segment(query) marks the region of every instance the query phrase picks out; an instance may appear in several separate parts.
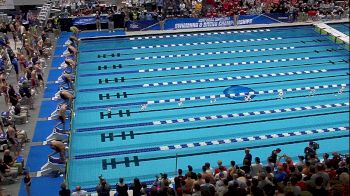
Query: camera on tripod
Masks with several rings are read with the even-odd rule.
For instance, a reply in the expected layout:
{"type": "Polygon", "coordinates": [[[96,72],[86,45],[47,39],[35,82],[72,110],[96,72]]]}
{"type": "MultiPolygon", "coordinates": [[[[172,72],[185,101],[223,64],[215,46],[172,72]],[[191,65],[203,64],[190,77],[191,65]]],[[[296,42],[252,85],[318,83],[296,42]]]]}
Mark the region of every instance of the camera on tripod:
{"type": "Polygon", "coordinates": [[[319,149],[319,144],[315,142],[311,141],[310,143],[309,141],[309,145],[315,150],[319,149]]]}

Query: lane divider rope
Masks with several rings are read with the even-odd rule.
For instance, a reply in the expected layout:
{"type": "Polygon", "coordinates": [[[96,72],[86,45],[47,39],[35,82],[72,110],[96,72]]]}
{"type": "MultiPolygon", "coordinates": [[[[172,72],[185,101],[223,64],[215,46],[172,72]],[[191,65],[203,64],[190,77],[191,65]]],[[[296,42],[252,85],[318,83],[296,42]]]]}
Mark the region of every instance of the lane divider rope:
{"type": "Polygon", "coordinates": [[[346,70],[348,68],[343,68],[345,69],[329,69],[309,70],[305,71],[287,72],[276,73],[266,74],[259,74],[253,75],[226,77],[215,78],[203,79],[190,80],[176,81],[163,82],[157,83],[129,85],[127,86],[116,86],[100,88],[80,89],[79,92],[84,92],[99,91],[103,90],[124,89],[146,88],[151,87],[165,86],[176,85],[189,84],[200,83],[205,83],[221,81],[242,80],[240,79],[262,78],[283,76],[299,75],[330,72],[346,70]]]}
{"type": "Polygon", "coordinates": [[[148,101],[145,103],[149,105],[152,104],[169,103],[183,101],[189,101],[200,100],[213,99],[231,97],[236,97],[258,95],[269,94],[283,92],[292,92],[310,90],[324,89],[342,87],[346,87],[350,85],[348,84],[334,84],[330,85],[313,86],[309,87],[300,87],[294,88],[266,90],[258,91],[254,91],[238,93],[227,94],[213,95],[205,96],[187,97],[167,99],[151,101],[148,101]]]}
{"type": "Polygon", "coordinates": [[[153,125],[170,124],[176,123],[191,122],[209,120],[231,118],[247,116],[252,116],[264,114],[278,113],[282,113],[294,111],[301,111],[317,109],[324,108],[328,108],[339,107],[348,106],[349,104],[348,102],[346,103],[329,104],[323,105],[310,106],[300,107],[290,108],[278,109],[261,111],[249,112],[240,113],[228,114],[221,115],[205,116],[189,118],[183,118],[181,119],[169,120],[153,121],[152,123],[153,125]]]}
{"type": "Polygon", "coordinates": [[[194,53],[188,54],[184,54],[170,55],[154,56],[138,57],[133,60],[144,60],[153,59],[176,58],[181,57],[200,56],[211,55],[226,54],[245,53],[253,52],[266,51],[272,51],[285,50],[299,48],[297,47],[291,46],[289,47],[284,47],[268,48],[254,49],[238,50],[224,51],[208,52],[194,53]]]}
{"type": "Polygon", "coordinates": [[[241,50],[237,50],[217,51],[208,52],[192,53],[181,54],[169,55],[153,56],[137,57],[133,59],[137,61],[140,60],[158,59],[186,57],[201,56],[211,55],[228,54],[242,53],[259,52],[284,50],[290,50],[301,48],[321,47],[322,46],[330,46],[330,44],[323,44],[319,45],[315,45],[297,46],[284,47],[266,48],[258,48],[241,50]]]}
{"type": "Polygon", "coordinates": [[[146,72],[167,71],[176,70],[197,69],[200,68],[207,68],[229,66],[237,65],[256,64],[267,63],[282,62],[297,61],[304,60],[308,60],[311,58],[309,57],[301,57],[297,58],[289,58],[277,59],[265,60],[253,61],[245,62],[247,61],[228,63],[208,64],[196,65],[188,66],[184,66],[168,67],[164,68],[148,69],[139,70],[137,71],[141,73],[146,72]]]}
{"type": "Polygon", "coordinates": [[[91,132],[95,131],[111,129],[126,128],[136,127],[151,126],[168,124],[172,124],[188,122],[202,121],[220,119],[233,118],[249,116],[253,116],[265,114],[279,113],[283,113],[295,111],[302,111],[318,109],[327,108],[335,108],[340,107],[349,106],[349,102],[344,103],[328,104],[323,105],[309,106],[302,107],[286,108],[269,110],[249,112],[237,113],[226,114],[220,115],[205,116],[197,117],[185,118],[170,120],[172,119],[166,120],[147,122],[145,122],[129,124],[123,124],[106,126],[96,127],[83,128],[79,128],[74,131],[78,132],[91,132]]]}
{"type": "Polygon", "coordinates": [[[124,150],[112,152],[97,153],[93,154],[75,155],[73,159],[84,159],[101,157],[108,156],[113,156],[129,154],[140,153],[160,151],[166,151],[178,149],[193,148],[198,147],[218,145],[225,144],[230,144],[250,141],[263,140],[281,138],[296,136],[310,135],[317,134],[335,132],[341,132],[348,131],[350,127],[346,127],[340,126],[342,127],[336,127],[320,129],[309,130],[301,131],[287,132],[270,134],[255,136],[244,137],[232,138],[221,139],[208,141],[196,142],[184,144],[166,145],[167,146],[150,147],[142,148],[138,149],[124,150]]]}
{"type": "MultiPolygon", "coordinates": [[[[216,67],[228,66],[237,65],[243,65],[242,62],[238,62],[234,63],[228,63],[210,64],[206,64],[198,65],[190,66],[192,65],[184,66],[168,67],[162,68],[142,69],[138,70],[120,71],[115,72],[95,73],[84,74],[80,74],[79,77],[83,77],[98,76],[107,75],[124,74],[128,74],[141,73],[148,72],[169,71],[174,70],[195,69],[201,68],[216,67]]],[[[349,56],[347,55],[336,55],[332,56],[327,56],[307,57],[302,57],[302,60],[319,59],[325,58],[340,57],[349,56]]],[[[298,59],[296,58],[289,58],[285,59],[275,59],[269,61],[271,62],[282,62],[295,61],[298,59]]],[[[250,61],[249,64],[254,64],[259,63],[259,61],[250,61]]],[[[260,63],[265,63],[269,60],[265,60],[260,63]]],[[[325,62],[323,63],[327,63],[329,62],[325,62]]],[[[246,61],[245,64],[247,64],[246,61]]]]}
{"type": "Polygon", "coordinates": [[[152,100],[141,102],[132,102],[128,103],[112,104],[106,105],[92,106],[78,107],[77,110],[85,110],[94,109],[109,108],[125,106],[142,105],[146,104],[149,105],[153,104],[170,103],[182,101],[193,101],[198,100],[215,99],[219,98],[236,97],[252,95],[258,95],[269,94],[279,92],[294,92],[298,91],[311,90],[324,89],[341,87],[343,88],[349,86],[349,84],[333,84],[329,85],[314,86],[304,87],[300,87],[284,89],[273,89],[261,91],[254,91],[238,93],[230,94],[224,95],[226,94],[214,95],[201,96],[191,97],[186,97],[176,98],[157,100],[152,100]]]}
{"type": "Polygon", "coordinates": [[[222,34],[220,35],[231,34],[246,33],[250,33],[255,32],[253,33],[262,32],[269,32],[272,30],[268,29],[261,29],[259,30],[250,30],[232,31],[216,32],[198,33],[178,34],[170,35],[149,36],[141,37],[132,37],[128,39],[131,40],[141,40],[146,39],[144,40],[151,39],[159,39],[165,38],[188,37],[198,36],[213,35],[217,35],[222,34]]]}
{"type": "Polygon", "coordinates": [[[173,44],[165,44],[161,45],[141,46],[133,47],[131,48],[135,50],[142,49],[161,48],[176,47],[191,46],[204,45],[221,44],[232,43],[247,42],[251,42],[266,41],[277,40],[281,40],[284,38],[280,37],[273,37],[271,38],[262,38],[252,39],[234,40],[228,40],[218,41],[200,42],[187,43],[173,44]]]}
{"type": "Polygon", "coordinates": [[[178,81],[168,82],[152,83],[148,84],[144,84],[143,87],[163,86],[174,85],[192,83],[203,83],[210,82],[223,81],[238,80],[242,79],[259,78],[271,77],[282,76],[298,75],[305,74],[311,74],[313,73],[328,72],[333,70],[321,69],[319,70],[302,71],[290,72],[283,72],[279,73],[263,74],[250,75],[242,76],[226,77],[212,78],[206,79],[188,80],[178,81]]]}

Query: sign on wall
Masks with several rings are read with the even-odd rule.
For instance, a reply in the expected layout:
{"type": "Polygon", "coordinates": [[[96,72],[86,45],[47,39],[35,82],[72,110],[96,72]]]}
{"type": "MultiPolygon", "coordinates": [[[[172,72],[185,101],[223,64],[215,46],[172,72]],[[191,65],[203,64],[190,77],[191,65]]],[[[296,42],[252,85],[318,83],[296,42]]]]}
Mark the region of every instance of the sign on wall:
{"type": "MultiPolygon", "coordinates": [[[[227,27],[232,26],[234,25],[234,21],[233,17],[218,17],[216,18],[188,18],[170,19],[166,20],[164,27],[164,29],[168,30],[181,29],[208,28],[209,27],[227,27]]],[[[268,24],[280,22],[278,21],[270,18],[263,15],[241,15],[238,20],[237,23],[238,25],[259,24],[268,24]]]]}
{"type": "Polygon", "coordinates": [[[12,0],[0,0],[0,9],[14,9],[14,1],[12,0]]]}

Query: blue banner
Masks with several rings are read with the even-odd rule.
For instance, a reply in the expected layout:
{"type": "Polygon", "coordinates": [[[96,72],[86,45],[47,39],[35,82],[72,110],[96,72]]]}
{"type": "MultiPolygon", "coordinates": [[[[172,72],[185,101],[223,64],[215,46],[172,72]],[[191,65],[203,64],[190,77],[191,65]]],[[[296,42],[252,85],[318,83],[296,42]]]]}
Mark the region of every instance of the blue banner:
{"type": "Polygon", "coordinates": [[[263,15],[240,15],[237,24],[240,25],[258,24],[266,24],[279,23],[279,21],[273,19],[263,15]]]}
{"type": "Polygon", "coordinates": [[[217,18],[187,18],[169,19],[165,21],[164,28],[165,30],[176,29],[185,29],[200,28],[219,27],[225,27],[232,26],[233,24],[233,18],[231,17],[219,17],[217,18]]]}
{"type": "MultiPolygon", "coordinates": [[[[86,16],[82,17],[77,17],[72,19],[73,25],[79,26],[80,25],[85,25],[96,24],[96,20],[95,16],[86,16]]],[[[108,23],[108,19],[107,16],[101,16],[100,19],[101,23],[108,23]]]]}
{"type": "Polygon", "coordinates": [[[160,30],[159,22],[156,20],[145,20],[143,21],[127,21],[126,24],[127,30],[132,31],[149,30],[160,30]]]}
{"type": "MultiPolygon", "coordinates": [[[[184,29],[200,28],[221,27],[227,27],[232,26],[234,25],[234,21],[233,17],[220,17],[216,18],[187,18],[169,19],[165,21],[164,28],[165,30],[184,29]]],[[[238,25],[259,24],[265,24],[278,23],[279,21],[273,19],[263,15],[241,15],[238,20],[237,23],[238,25]]]]}
{"type": "Polygon", "coordinates": [[[268,14],[263,14],[265,15],[272,18],[277,20],[281,22],[290,22],[289,19],[289,14],[285,13],[272,13],[268,14]]]}

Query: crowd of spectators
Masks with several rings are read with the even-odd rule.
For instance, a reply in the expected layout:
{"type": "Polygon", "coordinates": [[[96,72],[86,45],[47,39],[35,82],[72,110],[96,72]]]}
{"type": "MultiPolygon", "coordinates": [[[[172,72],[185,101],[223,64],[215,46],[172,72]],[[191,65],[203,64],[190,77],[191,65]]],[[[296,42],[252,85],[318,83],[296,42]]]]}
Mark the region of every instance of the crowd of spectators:
{"type": "Polygon", "coordinates": [[[23,167],[24,160],[22,151],[29,140],[27,136],[27,131],[19,129],[17,125],[29,123],[31,110],[34,109],[35,96],[44,90],[44,70],[47,60],[51,54],[51,40],[46,32],[37,26],[24,26],[22,16],[16,16],[12,21],[0,24],[0,86],[1,96],[6,109],[8,110],[1,111],[0,122],[0,148],[4,151],[3,156],[0,160],[0,184],[6,184],[13,183],[17,181],[19,175],[26,175],[25,183],[29,188],[31,182],[30,177],[23,167]]]}
{"type": "MultiPolygon", "coordinates": [[[[113,188],[118,196],[144,196],[238,196],[242,195],[267,196],[271,195],[282,196],[345,196],[349,195],[349,179],[350,155],[343,155],[333,152],[331,156],[327,153],[324,153],[322,158],[319,158],[316,153],[318,146],[316,142],[310,142],[309,146],[305,148],[304,155],[298,157],[299,161],[293,162],[292,158],[285,154],[280,153],[282,150],[278,148],[272,151],[270,156],[262,160],[267,163],[263,165],[260,157],[255,157],[250,153],[250,149],[246,148],[244,158],[242,162],[236,162],[232,160],[229,165],[218,160],[216,166],[212,167],[209,162],[203,164],[201,172],[196,173],[190,164],[186,170],[178,169],[178,174],[170,180],[165,173],[158,175],[153,183],[143,183],[136,177],[131,184],[125,184],[124,179],[120,178],[118,182],[114,185],[109,184],[101,175],[96,190],[99,196],[110,196],[113,188]]],[[[87,195],[86,191],[82,190],[78,185],[75,190],[70,191],[63,182],[59,194],[61,196],[76,195],[87,195]]]]}
{"type": "Polygon", "coordinates": [[[334,19],[344,17],[349,13],[349,8],[348,1],[320,0],[262,0],[152,0],[141,0],[128,2],[122,5],[112,5],[100,4],[98,1],[85,3],[85,0],[69,1],[60,8],[65,11],[66,15],[79,16],[94,15],[98,11],[106,14],[110,13],[119,14],[125,14],[126,20],[162,20],[166,18],[183,17],[218,17],[240,15],[254,15],[275,13],[288,14],[290,22],[299,21],[326,19],[334,19]]]}

